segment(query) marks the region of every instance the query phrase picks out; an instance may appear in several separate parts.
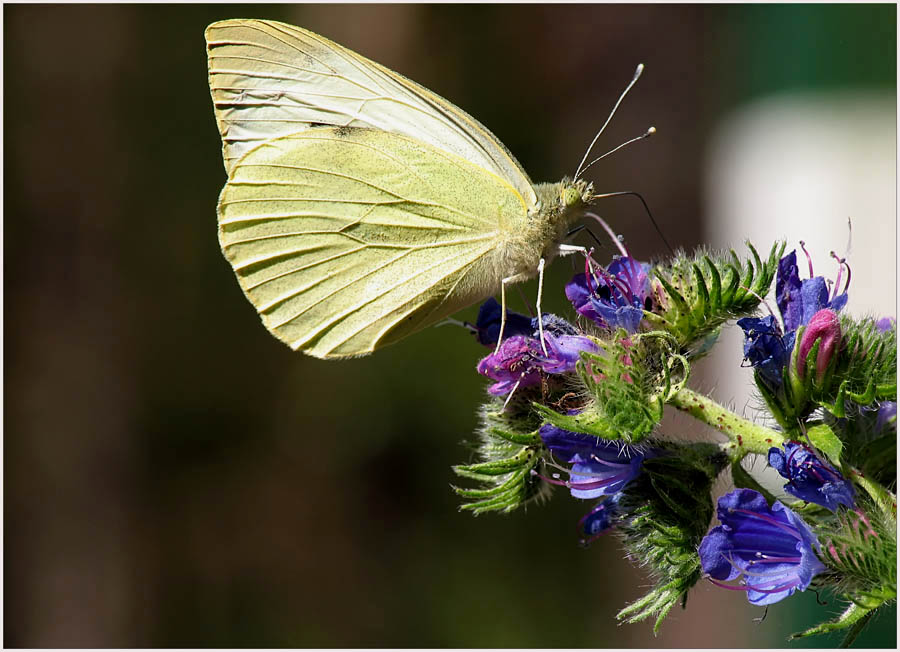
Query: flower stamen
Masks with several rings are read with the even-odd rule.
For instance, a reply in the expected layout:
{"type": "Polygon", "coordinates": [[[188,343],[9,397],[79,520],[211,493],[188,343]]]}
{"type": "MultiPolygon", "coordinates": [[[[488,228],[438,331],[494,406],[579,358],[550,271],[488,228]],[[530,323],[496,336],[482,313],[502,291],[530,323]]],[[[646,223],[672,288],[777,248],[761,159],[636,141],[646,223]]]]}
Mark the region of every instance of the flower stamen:
{"type": "Polygon", "coordinates": [[[813,265],[810,254],[808,252],[805,247],[805,242],[802,240],[800,240],[799,243],[802,250],[806,256],[808,263],[809,270],[809,274],[810,278],[814,277],[813,265]]]}

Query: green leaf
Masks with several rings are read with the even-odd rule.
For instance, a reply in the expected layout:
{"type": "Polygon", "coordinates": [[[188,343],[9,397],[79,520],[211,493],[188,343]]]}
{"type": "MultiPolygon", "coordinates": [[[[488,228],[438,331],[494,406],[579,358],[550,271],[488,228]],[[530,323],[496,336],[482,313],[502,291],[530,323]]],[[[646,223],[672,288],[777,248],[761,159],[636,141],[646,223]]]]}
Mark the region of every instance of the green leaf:
{"type": "Polygon", "coordinates": [[[811,443],[825,454],[834,466],[840,468],[841,464],[841,458],[842,442],[828,425],[824,424],[820,424],[812,427],[807,430],[807,435],[811,443]]]}

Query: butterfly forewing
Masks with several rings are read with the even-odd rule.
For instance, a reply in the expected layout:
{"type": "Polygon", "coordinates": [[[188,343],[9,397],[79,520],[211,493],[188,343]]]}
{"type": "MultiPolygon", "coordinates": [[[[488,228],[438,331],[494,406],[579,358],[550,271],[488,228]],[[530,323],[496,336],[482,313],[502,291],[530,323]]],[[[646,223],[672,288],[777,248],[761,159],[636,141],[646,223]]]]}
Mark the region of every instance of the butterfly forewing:
{"type": "Polygon", "coordinates": [[[319,357],[360,356],[431,324],[494,292],[504,269],[496,256],[504,226],[524,221],[527,207],[515,189],[489,172],[449,152],[405,136],[374,129],[321,127],[266,141],[236,162],[219,202],[220,243],[246,294],[271,332],[294,348],[319,357]]]}
{"type": "Polygon", "coordinates": [[[228,171],[242,155],[262,142],[317,126],[370,127],[408,136],[454,154],[501,177],[519,193],[530,210],[537,203],[531,181],[516,160],[500,142],[476,120],[448,101],[392,71],[314,33],[278,22],[255,20],[229,20],[211,24],[206,32],[210,85],[219,129],[223,139],[225,164],[228,171]]]}

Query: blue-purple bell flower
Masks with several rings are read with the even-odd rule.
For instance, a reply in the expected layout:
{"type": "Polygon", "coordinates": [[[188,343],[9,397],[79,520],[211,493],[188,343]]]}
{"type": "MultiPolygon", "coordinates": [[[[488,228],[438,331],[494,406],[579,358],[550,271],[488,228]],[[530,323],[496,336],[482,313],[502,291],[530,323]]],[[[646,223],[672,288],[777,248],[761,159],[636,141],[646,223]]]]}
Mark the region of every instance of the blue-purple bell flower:
{"type": "Polygon", "coordinates": [[[774,603],[808,587],[814,576],[826,569],[815,553],[821,549],[818,541],[806,523],[792,511],[777,500],[770,509],[761,493],[748,489],[738,489],[721,497],[718,502],[717,516],[722,524],[711,529],[698,547],[703,570],[716,585],[729,589],[746,591],[750,603],[761,606],[774,603]],[[738,579],[742,582],[738,586],[723,583],[738,579]]]}
{"type": "Polygon", "coordinates": [[[876,323],[876,327],[878,331],[883,333],[896,328],[897,320],[893,317],[886,316],[878,319],[876,323]]]}
{"type": "MultiPolygon", "coordinates": [[[[492,296],[481,305],[475,327],[476,331],[476,337],[480,344],[491,347],[496,346],[499,334],[502,314],[501,305],[492,296]]],[[[506,322],[504,326],[504,339],[516,335],[531,335],[533,330],[532,325],[532,319],[522,314],[507,310],[506,315],[506,322]]]]}
{"type": "Polygon", "coordinates": [[[628,256],[616,256],[606,269],[601,268],[575,275],[565,288],[566,294],[578,313],[590,319],[600,326],[607,329],[623,328],[630,333],[635,333],[638,329],[643,316],[644,307],[650,292],[649,267],[628,256]]]}
{"type": "Polygon", "coordinates": [[[747,317],[738,320],[736,324],[744,330],[744,359],[753,367],[758,370],[770,388],[775,389],[783,385],[783,378],[782,371],[790,359],[795,339],[794,332],[783,336],[773,316],[769,315],[762,318],[747,317]]]}
{"type": "Polygon", "coordinates": [[[569,480],[564,481],[553,478],[544,478],[549,482],[569,488],[573,497],[583,499],[592,499],[616,494],[641,473],[643,461],[653,453],[594,436],[565,430],[550,424],[544,424],[539,431],[541,438],[551,453],[571,467],[565,469],[569,474],[569,480]]]}
{"type": "Polygon", "coordinates": [[[876,432],[882,432],[891,423],[895,429],[896,427],[897,409],[897,401],[884,401],[879,404],[875,428],[876,432]]]}
{"type": "MultiPolygon", "coordinates": [[[[491,297],[481,305],[475,327],[475,334],[478,341],[484,346],[495,347],[500,330],[502,312],[500,303],[491,297]]],[[[507,310],[503,334],[504,339],[517,335],[525,335],[535,338],[539,337],[539,329],[538,320],[513,311],[507,310]]],[[[556,336],[577,334],[577,329],[562,318],[550,313],[542,313],[542,325],[544,333],[549,333],[556,336]]]]}
{"type": "Polygon", "coordinates": [[[842,504],[849,508],[854,506],[855,492],[850,482],[843,477],[835,468],[817,456],[814,450],[799,442],[791,441],[784,444],[784,449],[774,447],[769,450],[768,462],[780,475],[789,481],[784,486],[785,491],[802,500],[823,506],[834,512],[842,504]]]}
{"type": "Polygon", "coordinates": [[[619,512],[619,504],[621,493],[617,493],[599,502],[579,521],[579,531],[582,536],[581,545],[588,545],[595,540],[615,528],[615,519],[619,512]]]}
{"type": "MultiPolygon", "coordinates": [[[[846,262],[840,259],[841,268],[833,291],[830,295],[825,277],[813,276],[812,263],[809,259],[810,279],[801,280],[799,276],[796,249],[779,260],[776,277],[776,301],[784,326],[778,323],[774,315],[758,318],[750,317],[739,319],[737,323],[744,331],[744,360],[758,371],[771,390],[780,389],[783,383],[783,370],[789,361],[795,342],[797,329],[810,323],[818,313],[820,321],[826,313],[820,312],[827,309],[837,325],[836,336],[832,327],[828,334],[831,339],[819,346],[824,369],[840,340],[840,332],[836,314],[846,305],[848,298],[846,290],[849,283],[849,268],[843,294],[836,294],[846,262]]],[[[815,339],[823,335],[817,321],[817,330],[810,332],[807,353],[815,339]]],[[[798,371],[805,372],[805,357],[798,371]]]]}
{"type": "Polygon", "coordinates": [[[830,296],[828,287],[824,277],[818,276],[800,281],[796,257],[796,249],[779,261],[776,279],[776,301],[784,322],[785,332],[795,331],[800,325],[806,325],[818,311],[828,308],[836,312],[840,311],[847,303],[848,297],[846,290],[840,295],[836,294],[838,280],[835,286],[835,293],[830,296]]]}

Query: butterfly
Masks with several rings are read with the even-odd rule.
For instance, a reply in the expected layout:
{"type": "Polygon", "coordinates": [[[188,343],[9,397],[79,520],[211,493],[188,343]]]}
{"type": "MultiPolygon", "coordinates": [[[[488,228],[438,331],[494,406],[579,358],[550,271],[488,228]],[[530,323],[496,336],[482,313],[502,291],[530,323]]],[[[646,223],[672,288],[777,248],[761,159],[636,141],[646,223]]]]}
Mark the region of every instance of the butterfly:
{"type": "Polygon", "coordinates": [[[566,233],[598,195],[579,175],[556,183],[534,184],[507,148],[472,116],[422,86],[315,33],[283,23],[263,20],[227,20],[211,24],[206,30],[209,82],[228,178],[217,207],[220,245],[244,292],[271,333],[294,349],[324,359],[363,356],[416,332],[500,291],[505,315],[505,285],[543,275],[544,265],[560,254],[584,249],[564,244],[566,233]]]}

